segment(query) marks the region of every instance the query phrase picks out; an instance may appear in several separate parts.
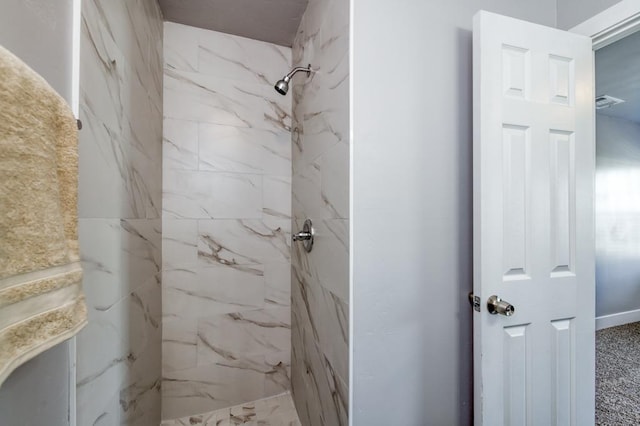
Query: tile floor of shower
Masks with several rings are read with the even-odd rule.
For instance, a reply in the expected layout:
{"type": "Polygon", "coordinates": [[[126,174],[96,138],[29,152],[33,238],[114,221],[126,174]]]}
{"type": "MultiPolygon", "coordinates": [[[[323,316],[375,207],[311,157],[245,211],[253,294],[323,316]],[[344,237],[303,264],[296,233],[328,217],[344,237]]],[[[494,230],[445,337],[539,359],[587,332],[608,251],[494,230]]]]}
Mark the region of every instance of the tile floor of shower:
{"type": "Polygon", "coordinates": [[[233,407],[218,410],[202,414],[187,416],[179,419],[164,421],[161,426],[191,426],[195,425],[208,426],[223,426],[240,425],[263,426],[301,426],[291,395],[289,392],[277,396],[258,400],[253,402],[237,405],[233,407]]]}

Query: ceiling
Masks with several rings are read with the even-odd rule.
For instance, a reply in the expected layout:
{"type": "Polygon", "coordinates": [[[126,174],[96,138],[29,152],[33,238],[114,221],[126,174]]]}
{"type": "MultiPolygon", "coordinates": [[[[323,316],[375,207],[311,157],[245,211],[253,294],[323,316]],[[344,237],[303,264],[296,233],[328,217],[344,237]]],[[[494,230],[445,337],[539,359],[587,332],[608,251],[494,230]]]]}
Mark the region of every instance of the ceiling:
{"type": "Polygon", "coordinates": [[[640,123],[640,32],[637,32],[617,42],[596,51],[596,96],[608,95],[625,100],[626,102],[604,109],[597,110],[599,114],[617,117],[640,123]]]}
{"type": "Polygon", "coordinates": [[[303,14],[306,8],[308,0],[159,0],[160,5],[165,19],[169,21],[246,37],[273,43],[284,46],[291,46],[303,14]]]}

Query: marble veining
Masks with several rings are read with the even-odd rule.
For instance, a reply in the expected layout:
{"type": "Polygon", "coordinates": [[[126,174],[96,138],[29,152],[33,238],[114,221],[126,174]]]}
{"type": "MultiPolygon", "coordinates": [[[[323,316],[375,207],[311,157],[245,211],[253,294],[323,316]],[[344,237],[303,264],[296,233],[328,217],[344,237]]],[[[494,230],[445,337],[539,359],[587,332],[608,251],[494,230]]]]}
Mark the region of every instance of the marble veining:
{"type": "Polygon", "coordinates": [[[274,132],[248,128],[200,124],[198,128],[199,152],[199,169],[211,171],[231,171],[239,173],[257,173],[269,175],[290,175],[291,161],[290,137],[287,132],[274,132]]]}
{"type": "Polygon", "coordinates": [[[261,200],[262,196],[262,175],[217,172],[170,170],[166,170],[163,177],[164,181],[163,196],[163,209],[165,217],[197,219],[227,219],[231,218],[258,219],[262,216],[261,200]]]}
{"type": "Polygon", "coordinates": [[[281,219],[272,219],[268,220],[229,220],[199,221],[198,226],[199,235],[198,250],[198,258],[205,262],[220,264],[233,267],[237,265],[260,263],[289,261],[290,255],[290,221],[281,219]]]}
{"type": "Polygon", "coordinates": [[[170,419],[224,408],[228,414],[231,406],[282,393],[290,389],[291,361],[290,261],[291,257],[291,189],[290,100],[275,93],[271,83],[290,67],[290,49],[270,44],[172,23],[165,23],[163,178],[162,293],[163,297],[162,376],[162,419],[170,419]]]}
{"type": "Polygon", "coordinates": [[[242,404],[231,407],[202,414],[193,415],[173,420],[164,421],[161,426],[191,426],[195,425],[210,426],[250,425],[271,426],[300,426],[301,424],[298,418],[294,404],[289,393],[286,393],[276,396],[242,404]]]}
{"type": "Polygon", "coordinates": [[[162,322],[161,304],[162,192],[162,43],[163,33],[162,18],[157,2],[150,0],[83,0],[82,5],[80,112],[83,128],[79,135],[79,240],[84,272],[84,286],[89,313],[89,324],[77,337],[77,423],[81,425],[110,425],[119,424],[156,426],[160,423],[162,322]]]}
{"type": "Polygon", "coordinates": [[[79,200],[79,214],[83,217],[155,218],[160,216],[162,145],[157,142],[162,136],[162,95],[154,82],[162,68],[150,69],[149,64],[161,60],[152,56],[163,53],[151,51],[151,44],[157,37],[161,43],[162,31],[151,24],[147,1],[128,3],[123,1],[107,2],[95,0],[87,1],[82,13],[81,69],[81,118],[85,127],[80,139],[80,154],[84,161],[80,162],[79,190],[82,195],[79,200]],[[148,58],[142,80],[134,72],[135,64],[148,58]],[[144,33],[144,40],[128,40],[132,34],[144,33]],[[144,46],[144,53],[128,49],[133,46],[144,46]],[[123,26],[122,21],[130,23],[131,27],[123,26]]]}
{"type": "Polygon", "coordinates": [[[213,31],[177,24],[166,24],[165,29],[166,36],[165,45],[165,68],[186,71],[196,71],[209,75],[251,83],[259,83],[271,86],[291,64],[291,49],[273,44],[213,31]]]}
{"type": "Polygon", "coordinates": [[[290,130],[290,116],[286,101],[278,98],[278,94],[274,91],[271,85],[253,83],[244,83],[240,85],[234,80],[220,78],[213,75],[165,69],[164,95],[165,99],[165,116],[176,119],[193,120],[206,123],[264,130],[269,131],[290,130]]]}
{"type": "Polygon", "coordinates": [[[303,66],[310,63],[318,72],[306,79],[302,78],[295,80],[291,92],[293,98],[292,119],[292,187],[293,231],[300,229],[306,216],[313,218],[316,231],[314,250],[308,254],[298,246],[292,248],[292,353],[291,372],[293,397],[302,423],[306,426],[347,425],[349,413],[348,401],[349,353],[349,166],[349,2],[345,0],[320,0],[309,3],[292,48],[293,66],[303,66]]]}

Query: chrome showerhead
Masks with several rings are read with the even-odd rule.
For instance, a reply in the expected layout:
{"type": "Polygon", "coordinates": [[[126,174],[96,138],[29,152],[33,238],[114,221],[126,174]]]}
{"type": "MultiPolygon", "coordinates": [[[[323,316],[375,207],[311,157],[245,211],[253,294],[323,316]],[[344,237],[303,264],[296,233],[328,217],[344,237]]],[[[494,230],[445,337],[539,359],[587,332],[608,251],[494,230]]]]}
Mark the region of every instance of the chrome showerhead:
{"type": "Polygon", "coordinates": [[[285,78],[280,80],[276,83],[274,87],[276,91],[282,95],[286,95],[289,89],[289,80],[286,76],[285,78]]]}
{"type": "Polygon", "coordinates": [[[289,89],[289,83],[294,74],[300,71],[303,71],[307,73],[307,76],[309,76],[313,70],[312,71],[310,63],[309,66],[305,68],[306,67],[296,67],[274,85],[274,89],[281,95],[286,95],[289,89]]]}

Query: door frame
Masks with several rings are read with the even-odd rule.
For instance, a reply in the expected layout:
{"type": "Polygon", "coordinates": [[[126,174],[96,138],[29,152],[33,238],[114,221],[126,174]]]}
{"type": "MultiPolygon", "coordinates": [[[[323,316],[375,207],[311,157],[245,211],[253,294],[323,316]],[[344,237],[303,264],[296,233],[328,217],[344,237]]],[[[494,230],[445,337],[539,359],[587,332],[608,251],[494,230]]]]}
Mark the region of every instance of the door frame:
{"type": "MultiPolygon", "coordinates": [[[[640,30],[640,0],[623,0],[618,3],[572,28],[567,31],[592,38],[593,52],[620,40],[629,35],[640,30]]],[[[596,330],[612,326],[618,325],[619,320],[629,319],[630,314],[635,320],[637,316],[636,310],[625,314],[616,315],[615,319],[606,317],[594,317],[596,330]]],[[[594,117],[593,122],[595,127],[595,107],[593,111],[594,117]]],[[[595,53],[594,55],[594,71],[595,69],[595,53]]],[[[593,207],[595,218],[595,204],[593,207]]],[[[596,135],[595,128],[593,134],[596,135]]]]}
{"type": "Polygon", "coordinates": [[[594,51],[613,43],[640,29],[640,0],[622,0],[622,1],[574,27],[567,31],[587,36],[592,38],[594,51]]]}

